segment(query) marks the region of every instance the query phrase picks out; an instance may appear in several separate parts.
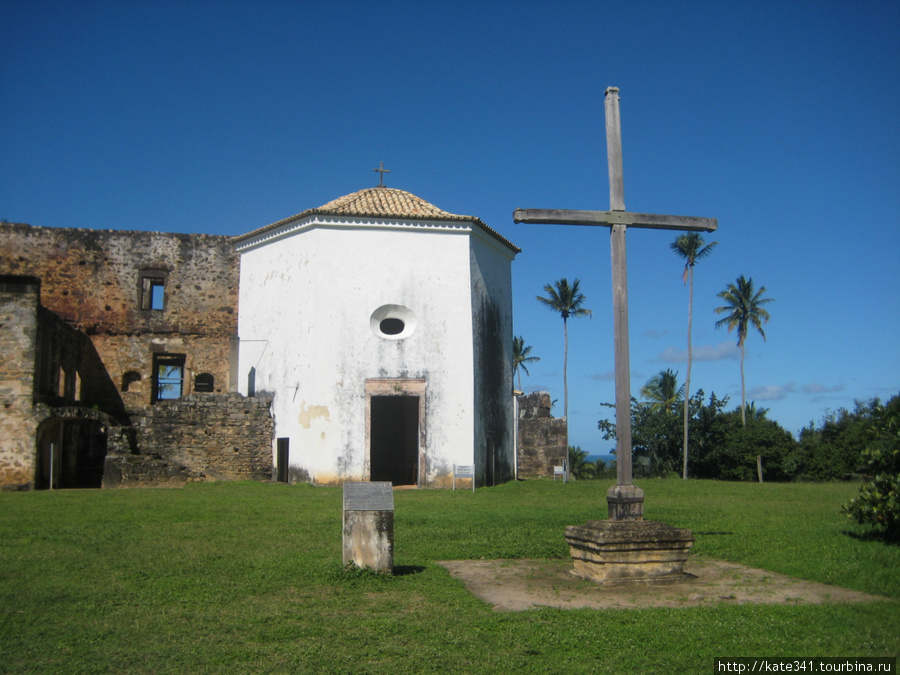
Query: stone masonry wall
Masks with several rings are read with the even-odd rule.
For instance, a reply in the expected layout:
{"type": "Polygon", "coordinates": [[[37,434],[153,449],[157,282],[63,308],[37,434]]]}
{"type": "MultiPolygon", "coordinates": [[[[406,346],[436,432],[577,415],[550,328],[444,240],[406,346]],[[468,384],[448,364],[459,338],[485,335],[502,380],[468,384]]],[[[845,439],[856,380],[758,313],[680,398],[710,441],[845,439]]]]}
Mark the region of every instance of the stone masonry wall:
{"type": "Polygon", "coordinates": [[[553,465],[560,465],[567,456],[566,440],[567,422],[565,418],[550,418],[551,397],[548,392],[535,392],[531,394],[518,396],[519,417],[518,422],[518,476],[525,477],[553,476],[553,465]]]}
{"type": "Polygon", "coordinates": [[[217,391],[232,391],[232,342],[237,334],[239,260],[228,237],[207,235],[34,227],[29,225],[4,223],[0,225],[0,274],[30,275],[41,279],[41,304],[90,337],[111,380],[121,391],[126,405],[149,405],[153,353],[185,354],[191,363],[186,365],[185,394],[193,391],[193,377],[200,373],[213,374],[217,391]],[[163,308],[147,308],[147,276],[163,286],[163,308]],[[131,381],[136,373],[143,385],[131,381]]]}
{"type": "Polygon", "coordinates": [[[0,274],[26,274],[41,278],[42,304],[86,333],[134,334],[151,332],[211,335],[235,335],[237,330],[238,259],[228,236],[38,227],[22,224],[2,223],[0,227],[0,274]],[[148,270],[155,270],[164,276],[165,310],[141,309],[141,275],[148,270]]]}
{"type": "Polygon", "coordinates": [[[152,484],[164,472],[170,482],[211,478],[270,479],[273,426],[268,403],[219,395],[235,389],[239,259],[228,236],[35,227],[0,222],[0,293],[0,485],[7,489],[34,487],[37,437],[40,433],[34,404],[50,406],[50,410],[66,406],[93,408],[112,416],[121,427],[110,427],[111,484],[152,484]],[[158,353],[183,358],[182,399],[153,402],[154,358],[158,353]],[[194,394],[199,374],[213,377],[212,393],[194,394]]]}
{"type": "Polygon", "coordinates": [[[222,480],[271,480],[273,471],[272,444],[274,421],[270,411],[271,397],[244,397],[236,393],[224,394],[192,394],[178,400],[164,401],[140,410],[130,410],[132,419],[137,429],[137,441],[141,455],[153,456],[184,467],[196,476],[202,474],[205,479],[222,480]]]}
{"type": "Polygon", "coordinates": [[[37,279],[0,277],[0,377],[0,485],[5,489],[21,489],[31,487],[34,479],[34,440],[37,424],[33,416],[33,397],[40,283],[37,279]]]}

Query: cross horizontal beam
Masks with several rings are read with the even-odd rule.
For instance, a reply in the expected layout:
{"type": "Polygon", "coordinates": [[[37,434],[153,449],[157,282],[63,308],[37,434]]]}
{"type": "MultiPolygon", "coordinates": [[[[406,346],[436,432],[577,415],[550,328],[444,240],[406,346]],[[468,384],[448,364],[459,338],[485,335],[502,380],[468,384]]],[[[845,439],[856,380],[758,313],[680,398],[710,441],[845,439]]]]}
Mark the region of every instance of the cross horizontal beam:
{"type": "Polygon", "coordinates": [[[602,226],[625,225],[629,227],[667,230],[712,232],[718,228],[717,219],[713,218],[635,213],[624,211],[600,211],[545,209],[515,209],[513,216],[515,223],[562,224],[588,226],[602,226]]]}

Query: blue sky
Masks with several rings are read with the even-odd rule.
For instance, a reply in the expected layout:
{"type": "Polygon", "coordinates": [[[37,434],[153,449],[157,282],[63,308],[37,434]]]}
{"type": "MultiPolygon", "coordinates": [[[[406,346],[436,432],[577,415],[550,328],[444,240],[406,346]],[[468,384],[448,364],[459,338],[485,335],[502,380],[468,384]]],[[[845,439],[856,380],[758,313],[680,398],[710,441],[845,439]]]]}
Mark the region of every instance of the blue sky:
{"type": "MultiPolygon", "coordinates": [[[[379,162],[385,162],[387,185],[409,191],[450,212],[478,216],[524,249],[513,265],[515,330],[541,359],[523,380],[523,389],[549,389],[562,410],[562,320],[534,300],[546,283],[579,277],[593,317],[570,322],[570,441],[593,453],[607,452],[595,423],[610,412],[599,404],[614,401],[610,256],[608,229],[514,224],[512,210],[522,208],[609,209],[602,94],[609,85],[620,89],[627,210],[718,218],[717,249],[696,267],[692,387],[741,400],[735,336],[714,328],[717,293],[743,273],[773,297],[765,340],[751,333],[746,358],[747,396],[793,433],[832,410],[900,390],[900,2],[469,2],[55,2],[8,0],[0,5],[0,219],[49,226],[240,234],[377,183],[379,162]]],[[[668,249],[675,233],[636,229],[628,234],[632,392],[666,367],[685,373],[688,292],[681,282],[682,262],[668,249]]]]}

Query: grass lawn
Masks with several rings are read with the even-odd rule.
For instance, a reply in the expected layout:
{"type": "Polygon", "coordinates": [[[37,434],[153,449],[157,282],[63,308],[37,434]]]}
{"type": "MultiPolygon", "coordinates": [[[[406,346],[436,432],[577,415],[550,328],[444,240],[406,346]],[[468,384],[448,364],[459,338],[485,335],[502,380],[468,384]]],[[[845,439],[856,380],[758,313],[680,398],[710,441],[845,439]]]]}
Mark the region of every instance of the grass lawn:
{"type": "Polygon", "coordinates": [[[345,573],[341,568],[342,489],[251,483],[195,484],[182,489],[0,493],[0,672],[69,673],[265,673],[312,672],[419,673],[423,672],[710,673],[716,656],[897,656],[900,651],[900,548],[871,539],[838,512],[841,504],[857,493],[855,484],[755,484],[668,480],[643,480],[646,518],[692,529],[697,539],[692,553],[885,596],[891,600],[855,605],[722,605],[673,609],[492,611],[434,562],[447,558],[567,558],[564,527],[604,517],[607,482],[532,480],[472,491],[399,491],[395,493],[395,576],[345,573]]]}

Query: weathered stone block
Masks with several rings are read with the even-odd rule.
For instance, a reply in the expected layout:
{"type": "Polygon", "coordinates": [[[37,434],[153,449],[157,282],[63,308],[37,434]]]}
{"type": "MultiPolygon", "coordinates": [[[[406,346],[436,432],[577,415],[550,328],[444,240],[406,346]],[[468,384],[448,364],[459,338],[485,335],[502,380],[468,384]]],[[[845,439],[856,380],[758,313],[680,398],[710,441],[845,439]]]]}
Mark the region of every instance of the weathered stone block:
{"type": "Polygon", "coordinates": [[[393,573],[394,511],[345,511],[343,525],[343,562],[345,566],[352,563],[361,568],[370,568],[378,572],[393,573]]]}
{"type": "Polygon", "coordinates": [[[664,523],[655,521],[590,521],[583,526],[571,526],[566,528],[566,538],[574,563],[572,573],[583,578],[605,583],[629,583],[634,582],[671,583],[682,579],[684,566],[694,541],[691,530],[672,527],[664,523]]]}

